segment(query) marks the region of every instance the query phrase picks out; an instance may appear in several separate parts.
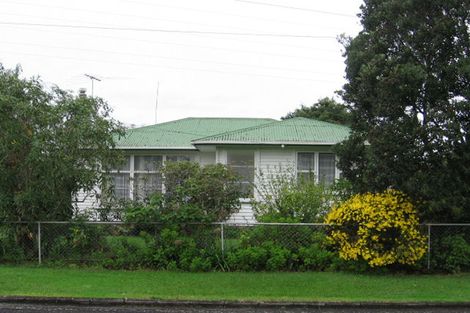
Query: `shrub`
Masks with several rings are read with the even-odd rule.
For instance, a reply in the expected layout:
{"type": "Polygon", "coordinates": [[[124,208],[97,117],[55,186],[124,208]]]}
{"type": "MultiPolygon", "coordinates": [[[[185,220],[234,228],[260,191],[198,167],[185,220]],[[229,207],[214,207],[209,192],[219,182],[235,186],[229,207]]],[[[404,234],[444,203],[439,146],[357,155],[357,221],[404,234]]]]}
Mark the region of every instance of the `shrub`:
{"type": "Polygon", "coordinates": [[[197,163],[189,162],[168,162],[162,169],[165,179],[165,184],[166,192],[164,196],[164,208],[163,213],[168,213],[177,212],[183,209],[195,211],[187,217],[193,222],[192,214],[197,214],[198,218],[203,219],[202,222],[210,222],[223,221],[227,219],[240,208],[239,200],[241,196],[241,192],[238,186],[238,176],[227,166],[220,164],[202,166],[197,163]]]}
{"type": "Polygon", "coordinates": [[[322,183],[315,183],[313,179],[304,179],[298,180],[293,169],[275,169],[276,174],[266,174],[262,172],[257,173],[257,181],[256,190],[258,199],[253,200],[253,207],[257,220],[264,222],[282,222],[309,223],[322,221],[324,216],[329,210],[331,205],[341,200],[348,193],[347,184],[344,182],[335,183],[334,185],[328,186],[322,183]]]}
{"type": "Polygon", "coordinates": [[[303,270],[324,271],[331,268],[334,263],[337,262],[337,257],[335,253],[327,249],[325,244],[326,238],[324,234],[317,231],[313,236],[313,241],[310,245],[299,248],[298,256],[300,264],[299,269],[303,270]]]}
{"type": "Polygon", "coordinates": [[[110,236],[106,238],[107,245],[105,253],[97,255],[102,261],[102,265],[107,268],[118,269],[135,269],[147,267],[151,264],[152,249],[151,248],[152,244],[142,237],[130,236],[132,237],[124,236],[110,236]]]}
{"type": "Polygon", "coordinates": [[[418,227],[418,219],[415,208],[408,198],[401,192],[393,190],[388,190],[382,193],[371,193],[355,195],[341,205],[334,208],[327,216],[325,222],[332,225],[329,234],[329,241],[337,247],[340,257],[346,260],[356,260],[360,258],[364,260],[372,267],[385,266],[395,264],[404,264],[411,265],[416,263],[426,253],[426,238],[420,234],[418,227]]]}
{"type": "Polygon", "coordinates": [[[11,226],[4,225],[0,225],[0,261],[9,262],[15,262],[24,261],[25,257],[24,251],[17,243],[15,239],[15,229],[11,226]]]}
{"type": "Polygon", "coordinates": [[[293,257],[292,253],[287,249],[270,242],[266,242],[258,246],[252,246],[238,249],[227,254],[227,262],[228,266],[231,270],[248,271],[261,271],[265,270],[272,271],[286,270],[291,269],[293,257]]]}
{"type": "Polygon", "coordinates": [[[463,234],[459,234],[455,235],[449,235],[439,239],[433,248],[433,253],[434,267],[439,270],[443,270],[447,272],[456,273],[470,269],[470,244],[466,240],[463,234]]]}

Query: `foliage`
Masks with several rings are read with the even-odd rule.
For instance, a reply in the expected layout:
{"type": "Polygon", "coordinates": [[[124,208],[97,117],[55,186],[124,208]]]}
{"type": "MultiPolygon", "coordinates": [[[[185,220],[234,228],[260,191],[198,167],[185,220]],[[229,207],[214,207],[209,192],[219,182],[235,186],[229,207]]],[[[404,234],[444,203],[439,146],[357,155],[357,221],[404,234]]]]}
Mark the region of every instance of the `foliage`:
{"type": "Polygon", "coordinates": [[[276,169],[274,174],[269,175],[262,172],[257,173],[257,179],[258,183],[255,187],[257,195],[259,200],[253,200],[252,204],[257,220],[263,222],[288,222],[305,223],[320,222],[333,204],[342,200],[345,196],[349,195],[346,182],[341,181],[331,186],[328,186],[322,183],[315,183],[313,179],[309,180],[297,180],[293,170],[276,169]]]}
{"type": "Polygon", "coordinates": [[[246,271],[260,271],[264,270],[273,271],[285,270],[289,268],[288,264],[292,258],[291,252],[287,249],[268,241],[258,246],[252,246],[240,249],[229,253],[227,257],[227,261],[228,265],[231,270],[246,271]]]}
{"type": "Polygon", "coordinates": [[[124,207],[123,219],[127,222],[132,223],[158,222],[170,225],[177,225],[183,223],[207,223],[224,221],[239,209],[240,190],[237,186],[238,178],[229,168],[221,164],[202,166],[193,162],[168,162],[161,169],[164,175],[166,194],[156,193],[151,196],[148,202],[128,202],[124,207]]]}
{"type": "Polygon", "coordinates": [[[312,242],[308,245],[301,247],[298,251],[298,257],[300,264],[298,268],[302,270],[317,271],[323,271],[327,270],[332,269],[334,264],[338,262],[336,254],[328,249],[326,245],[326,238],[323,232],[315,232],[313,235],[312,242]]]}
{"type": "Polygon", "coordinates": [[[19,262],[25,260],[25,252],[17,243],[15,237],[15,230],[8,225],[0,225],[0,260],[4,262],[19,262]]]}
{"type": "Polygon", "coordinates": [[[96,254],[95,257],[98,257],[103,267],[111,269],[133,269],[146,268],[150,267],[153,249],[152,248],[152,240],[147,236],[130,237],[126,236],[110,236],[106,238],[106,247],[104,252],[96,254]]]}
{"type": "Polygon", "coordinates": [[[2,132],[0,139],[0,219],[10,221],[33,220],[67,220],[73,215],[72,196],[81,189],[90,190],[102,180],[102,168],[117,161],[118,152],[114,148],[114,136],[122,134],[120,124],[110,117],[110,108],[101,98],[78,98],[67,92],[55,87],[50,90],[46,89],[38,78],[21,79],[21,70],[17,68],[13,70],[5,69],[0,63],[0,128],[2,132]]]}
{"type": "Polygon", "coordinates": [[[164,206],[162,214],[169,214],[181,212],[187,212],[190,216],[192,211],[199,213],[203,217],[207,217],[203,222],[222,221],[227,219],[239,209],[241,193],[238,187],[238,177],[231,169],[224,165],[220,164],[202,166],[197,163],[191,162],[172,162],[164,165],[162,169],[165,179],[165,184],[166,192],[164,195],[164,206]]]}
{"type": "Polygon", "coordinates": [[[382,193],[371,194],[371,193],[355,195],[345,202],[331,211],[324,221],[332,226],[329,235],[329,239],[338,249],[340,257],[347,260],[356,260],[360,258],[366,261],[372,267],[378,267],[396,264],[411,265],[416,263],[426,252],[426,241],[424,236],[420,234],[417,214],[413,205],[403,193],[392,190],[388,190],[382,193]]]}
{"type": "Polygon", "coordinates": [[[349,108],[345,105],[337,102],[332,98],[326,98],[319,99],[316,103],[309,107],[302,105],[301,108],[297,109],[293,112],[288,113],[286,116],[282,117],[282,119],[287,119],[295,117],[302,117],[314,119],[322,121],[345,125],[350,125],[351,115],[349,108]]]}
{"type": "Polygon", "coordinates": [[[438,240],[438,242],[433,245],[433,252],[434,267],[447,272],[456,273],[463,271],[468,271],[470,268],[470,243],[465,238],[464,234],[458,234],[456,235],[448,235],[438,240]]]}
{"type": "Polygon", "coordinates": [[[455,0],[416,0],[406,1],[384,0],[366,0],[362,7],[361,20],[363,30],[353,39],[344,39],[347,83],[344,87],[343,99],[350,105],[352,112],[351,137],[337,149],[340,159],[339,165],[345,177],[352,182],[357,192],[377,192],[389,187],[401,190],[420,202],[419,208],[424,218],[429,221],[470,221],[470,167],[470,148],[468,135],[470,126],[470,39],[469,20],[470,2],[455,0]]]}

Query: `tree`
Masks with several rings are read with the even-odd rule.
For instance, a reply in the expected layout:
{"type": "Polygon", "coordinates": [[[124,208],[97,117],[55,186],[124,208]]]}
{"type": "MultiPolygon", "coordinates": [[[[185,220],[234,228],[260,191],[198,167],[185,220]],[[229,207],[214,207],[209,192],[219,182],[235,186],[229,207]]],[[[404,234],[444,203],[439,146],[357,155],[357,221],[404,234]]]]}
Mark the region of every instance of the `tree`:
{"type": "Polygon", "coordinates": [[[470,37],[469,33],[470,15],[470,2],[458,0],[366,0],[360,16],[363,29],[354,39],[344,39],[346,63],[346,82],[342,97],[352,108],[352,132],[350,138],[339,146],[340,164],[344,176],[352,182],[357,191],[381,191],[390,187],[400,190],[419,201],[421,213],[427,220],[451,220],[470,221],[470,148],[469,144],[470,110],[470,37]]]}
{"type": "Polygon", "coordinates": [[[38,78],[25,79],[20,77],[21,71],[19,67],[13,70],[5,69],[0,63],[0,127],[1,131],[0,142],[0,219],[9,221],[54,220],[68,219],[73,215],[72,195],[81,189],[89,190],[101,182],[103,170],[119,161],[118,152],[114,149],[114,136],[123,134],[119,123],[110,117],[110,107],[100,98],[76,97],[56,87],[48,91],[38,78]]]}
{"type": "Polygon", "coordinates": [[[287,119],[295,117],[302,117],[320,120],[322,121],[340,124],[345,125],[349,125],[350,121],[351,115],[347,106],[343,104],[337,102],[332,98],[327,97],[320,99],[315,103],[309,107],[302,105],[301,108],[297,109],[293,112],[288,113],[286,116],[282,117],[282,119],[287,119]]]}

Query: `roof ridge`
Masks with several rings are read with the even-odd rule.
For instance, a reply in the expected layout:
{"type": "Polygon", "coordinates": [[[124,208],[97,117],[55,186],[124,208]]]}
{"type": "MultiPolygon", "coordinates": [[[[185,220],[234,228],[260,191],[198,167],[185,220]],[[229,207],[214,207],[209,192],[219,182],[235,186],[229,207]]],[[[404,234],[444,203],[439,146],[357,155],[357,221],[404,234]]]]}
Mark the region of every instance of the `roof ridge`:
{"type": "MultiPolygon", "coordinates": [[[[269,118],[265,118],[235,117],[188,117],[175,120],[160,123],[148,125],[143,126],[134,128],[128,128],[127,130],[131,131],[136,130],[141,130],[143,129],[156,127],[160,128],[160,126],[166,126],[178,122],[186,120],[205,119],[216,119],[235,120],[235,119],[242,120],[269,120],[276,121],[275,119],[269,118]]],[[[200,134],[196,134],[194,135],[198,135],[200,134]]]]}
{"type": "Polygon", "coordinates": [[[314,121],[320,124],[323,124],[333,126],[338,126],[346,128],[350,128],[348,126],[341,124],[330,122],[329,122],[314,118],[310,118],[299,116],[300,117],[296,117],[288,118],[281,121],[286,121],[296,119],[301,119],[305,120],[314,121]]]}
{"type": "Polygon", "coordinates": [[[159,123],[148,125],[143,126],[134,128],[132,128],[126,129],[131,131],[134,130],[141,130],[147,128],[153,127],[157,127],[169,124],[176,122],[185,120],[190,119],[190,117],[186,117],[181,119],[170,121],[159,123]]]}
{"type": "Polygon", "coordinates": [[[191,141],[192,143],[195,142],[206,139],[208,138],[221,136],[238,132],[245,131],[252,129],[260,128],[277,123],[281,122],[283,121],[273,120],[275,121],[265,124],[259,125],[242,128],[230,131],[224,132],[217,134],[199,138],[191,141]]]}
{"type": "Polygon", "coordinates": [[[337,127],[339,126],[345,128],[349,128],[346,126],[337,124],[323,121],[317,119],[313,119],[304,117],[294,117],[289,119],[281,120],[274,120],[273,122],[265,124],[252,126],[225,132],[213,135],[207,136],[192,140],[191,142],[194,143],[211,138],[216,138],[221,136],[233,134],[240,133],[254,129],[260,129],[265,128],[277,123],[280,124],[284,124],[290,122],[294,120],[306,120],[312,122],[316,122],[324,125],[321,125],[321,127],[326,126],[333,126],[337,127]]]}

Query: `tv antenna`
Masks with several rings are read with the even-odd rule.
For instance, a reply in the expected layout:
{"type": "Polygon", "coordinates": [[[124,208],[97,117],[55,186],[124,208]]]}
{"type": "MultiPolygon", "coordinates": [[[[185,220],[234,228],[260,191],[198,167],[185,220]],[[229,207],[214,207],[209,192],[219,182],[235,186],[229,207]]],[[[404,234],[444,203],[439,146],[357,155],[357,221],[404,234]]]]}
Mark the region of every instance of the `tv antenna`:
{"type": "Polygon", "coordinates": [[[96,77],[85,73],[84,76],[88,77],[91,81],[91,95],[93,99],[94,95],[94,83],[95,79],[96,81],[100,81],[102,80],[96,77]]]}

